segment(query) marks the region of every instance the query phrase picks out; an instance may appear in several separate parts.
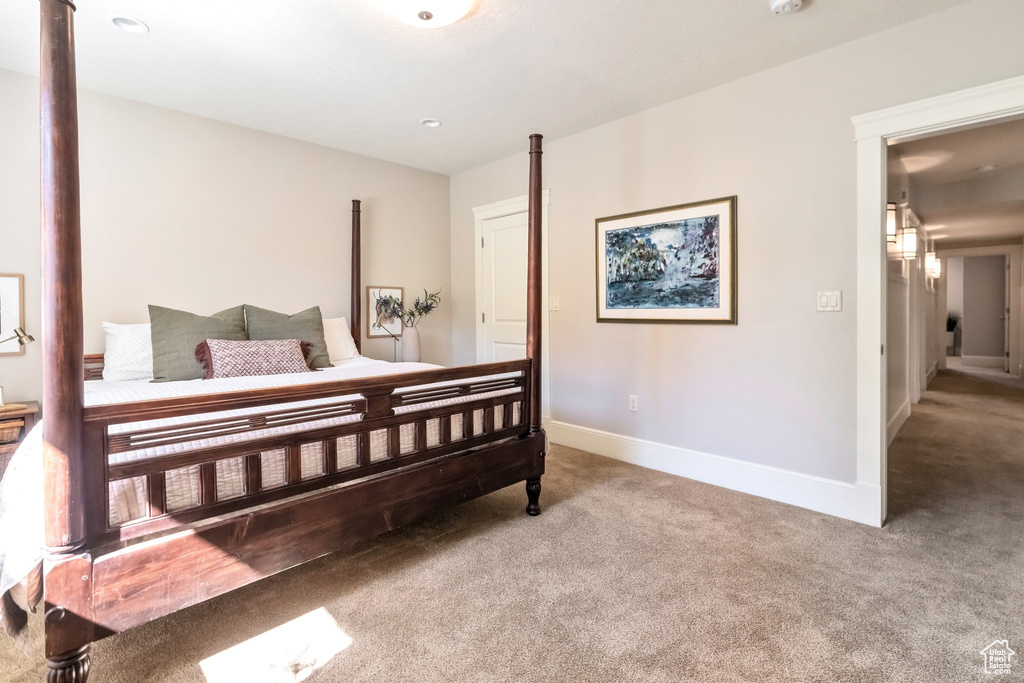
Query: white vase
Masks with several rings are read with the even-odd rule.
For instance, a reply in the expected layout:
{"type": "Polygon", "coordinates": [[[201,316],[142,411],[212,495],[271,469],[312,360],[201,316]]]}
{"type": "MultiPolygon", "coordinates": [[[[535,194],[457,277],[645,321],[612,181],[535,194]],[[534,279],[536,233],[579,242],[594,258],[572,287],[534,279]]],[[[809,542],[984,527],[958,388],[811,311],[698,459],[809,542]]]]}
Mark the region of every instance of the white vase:
{"type": "Polygon", "coordinates": [[[405,327],[402,336],[402,362],[419,362],[421,359],[420,342],[420,335],[418,329],[414,327],[405,327]]]}

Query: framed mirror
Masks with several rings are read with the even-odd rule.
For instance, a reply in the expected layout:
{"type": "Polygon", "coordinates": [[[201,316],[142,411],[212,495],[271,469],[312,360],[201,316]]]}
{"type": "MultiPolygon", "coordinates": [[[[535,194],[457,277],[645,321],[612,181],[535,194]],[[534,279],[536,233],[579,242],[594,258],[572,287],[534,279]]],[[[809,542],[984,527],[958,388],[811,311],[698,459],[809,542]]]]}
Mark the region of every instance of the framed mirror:
{"type": "MultiPolygon", "coordinates": [[[[11,336],[16,328],[23,328],[25,324],[24,311],[24,276],[19,274],[0,274],[0,340],[11,336]]],[[[0,344],[0,356],[24,355],[25,351],[23,346],[15,339],[0,344]]]]}

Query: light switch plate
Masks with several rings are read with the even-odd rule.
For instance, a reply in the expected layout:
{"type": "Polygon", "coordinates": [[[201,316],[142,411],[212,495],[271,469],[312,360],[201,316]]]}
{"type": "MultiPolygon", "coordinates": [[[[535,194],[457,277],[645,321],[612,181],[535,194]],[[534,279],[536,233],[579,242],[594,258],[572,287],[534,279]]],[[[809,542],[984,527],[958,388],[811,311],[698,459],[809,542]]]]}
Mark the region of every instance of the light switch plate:
{"type": "Polygon", "coordinates": [[[559,311],[559,297],[549,297],[549,310],[555,311],[559,311]]]}
{"type": "Polygon", "coordinates": [[[834,291],[819,291],[817,294],[817,312],[842,312],[842,290],[836,290],[834,291]]]}

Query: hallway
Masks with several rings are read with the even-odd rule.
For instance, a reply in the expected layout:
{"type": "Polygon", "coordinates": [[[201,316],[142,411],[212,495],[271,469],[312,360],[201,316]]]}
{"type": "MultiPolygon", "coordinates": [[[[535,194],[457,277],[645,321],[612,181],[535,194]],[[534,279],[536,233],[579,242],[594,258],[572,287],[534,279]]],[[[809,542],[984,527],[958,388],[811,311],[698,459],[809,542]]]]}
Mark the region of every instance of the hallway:
{"type": "MultiPolygon", "coordinates": [[[[961,368],[941,372],[929,387],[889,450],[889,524],[926,524],[932,531],[966,537],[990,534],[1021,539],[1024,532],[1007,525],[1024,523],[1024,381],[1006,374],[981,368],[961,368]]],[[[997,552],[1012,549],[992,547],[997,552]]]]}

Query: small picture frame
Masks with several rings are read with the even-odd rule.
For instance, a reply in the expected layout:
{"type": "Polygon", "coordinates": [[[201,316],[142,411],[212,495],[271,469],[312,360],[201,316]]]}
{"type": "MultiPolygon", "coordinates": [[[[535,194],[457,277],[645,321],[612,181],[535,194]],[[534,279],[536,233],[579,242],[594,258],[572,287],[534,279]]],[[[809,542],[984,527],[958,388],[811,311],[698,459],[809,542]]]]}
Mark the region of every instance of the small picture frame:
{"type": "Polygon", "coordinates": [[[381,299],[388,297],[393,297],[401,301],[404,295],[402,287],[368,286],[366,290],[367,296],[367,336],[371,338],[390,337],[401,337],[404,327],[401,318],[388,316],[385,307],[381,306],[381,299]]]}
{"type": "MultiPolygon", "coordinates": [[[[13,335],[15,328],[21,328],[25,327],[24,282],[24,276],[19,274],[0,274],[0,340],[13,335]]],[[[0,356],[10,356],[23,355],[26,351],[16,338],[0,344],[0,356]]]]}

